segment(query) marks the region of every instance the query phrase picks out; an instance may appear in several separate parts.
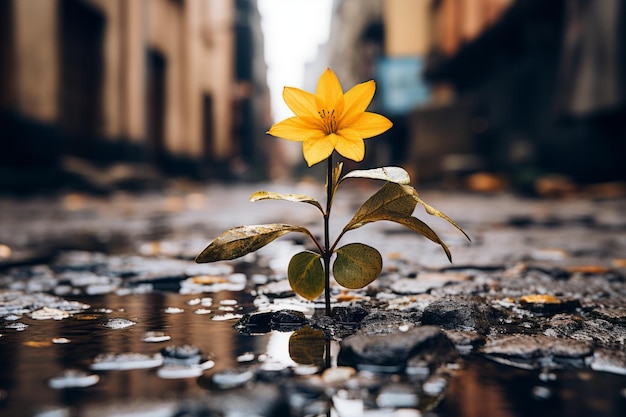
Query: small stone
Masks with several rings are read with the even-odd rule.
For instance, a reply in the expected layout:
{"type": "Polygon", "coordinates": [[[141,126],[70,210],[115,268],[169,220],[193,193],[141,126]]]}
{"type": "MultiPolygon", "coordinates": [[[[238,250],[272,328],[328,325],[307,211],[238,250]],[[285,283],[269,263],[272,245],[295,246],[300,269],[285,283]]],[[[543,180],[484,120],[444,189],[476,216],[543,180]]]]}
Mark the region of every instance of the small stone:
{"type": "Polygon", "coordinates": [[[91,366],[91,369],[100,371],[105,370],[120,370],[145,369],[154,368],[162,365],[163,361],[163,358],[161,354],[148,355],[137,353],[122,353],[118,354],[110,353],[104,353],[97,356],[91,366]]]}
{"type": "Polygon", "coordinates": [[[228,389],[233,388],[244,385],[249,382],[254,378],[255,374],[251,370],[245,369],[228,369],[216,373],[212,375],[212,382],[218,387],[222,389],[228,389]]]}
{"type": "Polygon", "coordinates": [[[132,326],[136,324],[134,321],[122,318],[111,318],[102,323],[102,326],[105,327],[118,330],[119,329],[124,329],[132,326]]]}
{"type": "Polygon", "coordinates": [[[489,330],[494,317],[494,310],[480,299],[457,297],[452,297],[435,301],[426,307],[422,316],[422,322],[427,325],[435,325],[442,326],[446,329],[457,330],[473,330],[483,334],[489,330]]]}
{"type": "Polygon", "coordinates": [[[541,400],[546,400],[551,398],[553,394],[549,387],[542,386],[534,386],[531,391],[534,398],[541,400]]]}
{"type": "Polygon", "coordinates": [[[606,349],[596,349],[593,355],[593,358],[590,365],[593,370],[607,372],[622,375],[626,375],[626,352],[606,349]]]}
{"type": "Polygon", "coordinates": [[[376,404],[381,408],[400,408],[417,407],[419,403],[419,398],[413,388],[409,385],[393,383],[395,384],[389,384],[382,388],[376,399],[376,404]]]}
{"type": "Polygon", "coordinates": [[[95,374],[90,374],[80,370],[68,369],[57,376],[50,379],[48,383],[49,387],[53,389],[82,388],[92,386],[99,382],[99,376],[95,374]]]}
{"type": "Polygon", "coordinates": [[[271,318],[271,326],[273,330],[284,331],[292,331],[304,326],[306,323],[306,318],[303,312],[293,310],[279,310],[281,311],[274,312],[271,318]]]}
{"type": "Polygon", "coordinates": [[[61,320],[70,316],[70,314],[66,311],[48,307],[44,307],[32,312],[30,315],[31,318],[35,320],[61,320]]]}
{"type": "Polygon", "coordinates": [[[157,343],[167,341],[171,339],[171,337],[163,332],[157,331],[150,331],[145,333],[142,339],[144,342],[151,343],[157,343]]]}
{"type": "Polygon", "coordinates": [[[358,333],[343,340],[337,361],[338,365],[355,367],[360,370],[369,370],[373,369],[380,372],[397,372],[404,369],[410,359],[423,358],[429,365],[434,366],[443,361],[447,361],[459,356],[452,343],[438,327],[432,326],[422,326],[413,328],[406,332],[399,332],[388,334],[368,334],[358,333]]]}
{"type": "Polygon", "coordinates": [[[267,333],[271,331],[271,321],[273,316],[273,312],[257,312],[259,313],[244,314],[234,327],[241,332],[250,333],[250,334],[257,333],[267,333]]]}
{"type": "Polygon", "coordinates": [[[592,354],[593,348],[591,343],[584,341],[554,338],[541,335],[512,335],[488,341],[486,345],[482,348],[483,352],[493,359],[510,365],[519,365],[519,367],[531,369],[540,366],[541,363],[547,359],[557,361],[565,359],[569,361],[574,360],[581,361],[592,354]],[[499,361],[505,358],[509,361],[499,361]]]}
{"type": "Polygon", "coordinates": [[[560,299],[552,295],[544,294],[531,294],[520,297],[519,301],[522,307],[536,313],[549,314],[554,314],[558,312],[573,311],[580,306],[580,301],[573,299],[560,299]]]}
{"type": "Polygon", "coordinates": [[[337,323],[347,325],[358,325],[369,312],[363,308],[358,306],[351,306],[347,307],[334,307],[332,310],[331,316],[337,323]]]}
{"type": "Polygon", "coordinates": [[[341,383],[346,381],[356,374],[356,370],[351,367],[341,366],[329,368],[323,372],[322,376],[322,380],[327,384],[341,383]]]}
{"type": "Polygon", "coordinates": [[[168,346],[161,350],[165,364],[182,365],[189,365],[198,364],[201,359],[201,352],[198,347],[186,344],[179,346],[168,346]]]}

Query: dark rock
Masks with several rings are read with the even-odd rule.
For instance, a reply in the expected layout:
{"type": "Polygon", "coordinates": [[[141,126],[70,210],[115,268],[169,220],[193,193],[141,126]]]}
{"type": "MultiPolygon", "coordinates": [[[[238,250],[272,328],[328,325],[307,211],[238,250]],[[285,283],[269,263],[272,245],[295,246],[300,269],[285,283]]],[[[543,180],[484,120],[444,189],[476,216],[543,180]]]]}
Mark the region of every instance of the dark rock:
{"type": "Polygon", "coordinates": [[[271,331],[271,323],[274,312],[258,312],[258,313],[244,314],[240,320],[234,325],[235,329],[236,329],[243,333],[267,333],[271,331]]]}
{"type": "Polygon", "coordinates": [[[461,353],[465,353],[485,344],[485,337],[474,332],[466,331],[449,330],[444,332],[446,335],[457,348],[461,353]]]}
{"type": "Polygon", "coordinates": [[[341,349],[337,360],[339,365],[351,366],[360,369],[367,369],[391,372],[395,372],[403,370],[410,359],[415,358],[424,358],[431,366],[454,359],[458,355],[452,343],[439,328],[432,326],[414,327],[406,332],[399,332],[387,334],[365,334],[360,332],[345,339],[341,344],[341,349]]]}
{"type": "Polygon", "coordinates": [[[487,333],[492,324],[495,317],[494,310],[482,300],[477,298],[468,298],[456,297],[454,298],[445,298],[434,302],[427,306],[424,311],[421,319],[423,324],[428,325],[437,325],[449,330],[473,330],[483,334],[487,333]]]}
{"type": "Polygon", "coordinates": [[[303,312],[292,310],[279,310],[281,311],[274,312],[271,319],[271,326],[273,330],[282,331],[292,331],[302,327],[308,322],[303,312]]]}
{"type": "Polygon", "coordinates": [[[338,323],[344,325],[351,325],[358,326],[361,322],[369,313],[367,310],[359,306],[350,306],[346,307],[334,307],[332,310],[331,317],[338,323]]]}
{"type": "Polygon", "coordinates": [[[396,333],[402,328],[415,326],[419,321],[421,314],[417,312],[408,311],[380,310],[369,311],[371,313],[362,319],[360,329],[363,334],[379,334],[396,333]]]}
{"type": "Polygon", "coordinates": [[[594,352],[593,359],[590,365],[592,369],[621,375],[626,375],[626,352],[606,349],[599,349],[594,352]]]}
{"type": "Polygon", "coordinates": [[[160,351],[163,356],[164,364],[181,365],[189,365],[198,364],[201,359],[201,352],[199,348],[195,346],[186,344],[187,345],[175,346],[167,346],[160,351]]]}
{"type": "Polygon", "coordinates": [[[536,368],[551,362],[575,362],[582,365],[584,358],[590,356],[593,352],[593,348],[591,343],[585,341],[554,338],[541,335],[514,335],[491,340],[482,348],[482,352],[499,362],[515,365],[515,363],[522,364],[524,368],[536,368]]]}
{"type": "Polygon", "coordinates": [[[599,308],[593,310],[592,314],[597,317],[608,321],[615,324],[626,324],[626,308],[599,308]]]}

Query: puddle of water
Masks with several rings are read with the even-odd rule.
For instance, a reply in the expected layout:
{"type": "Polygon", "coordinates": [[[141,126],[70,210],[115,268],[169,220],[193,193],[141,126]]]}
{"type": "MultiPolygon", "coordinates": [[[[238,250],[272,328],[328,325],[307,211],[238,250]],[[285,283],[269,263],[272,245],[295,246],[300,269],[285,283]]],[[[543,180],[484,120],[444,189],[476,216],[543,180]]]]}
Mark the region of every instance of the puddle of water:
{"type": "MultiPolygon", "coordinates": [[[[62,320],[37,320],[25,315],[17,321],[29,326],[21,330],[0,325],[0,414],[14,417],[31,416],[48,407],[68,407],[68,416],[81,416],[85,407],[147,398],[174,399],[207,393],[206,383],[214,375],[227,386],[250,377],[244,371],[229,373],[247,363],[260,363],[268,370],[293,367],[296,374],[303,378],[333,364],[327,352],[337,353],[338,345],[327,343],[307,327],[294,332],[272,332],[256,335],[241,335],[233,327],[239,315],[256,310],[249,295],[224,291],[209,296],[158,292],[122,296],[114,294],[85,297],[77,300],[90,305],[89,309],[62,320]],[[113,370],[93,369],[94,360],[98,357],[116,361],[124,353],[133,353],[138,362],[113,370]],[[164,366],[173,357],[179,364],[189,361],[199,366],[193,369],[164,366]],[[68,369],[84,372],[68,376],[79,377],[76,388],[67,387],[68,369]],[[162,356],[167,346],[178,346],[180,350],[168,359],[162,356]]],[[[626,415],[626,379],[622,376],[579,369],[559,370],[551,372],[531,371],[504,366],[475,355],[464,356],[463,364],[447,382],[434,379],[425,387],[433,409],[426,414],[430,417],[520,416],[573,417],[577,416],[614,417],[626,415]]],[[[420,400],[413,394],[390,390],[378,398],[380,405],[404,404],[407,408],[420,400]]],[[[337,409],[328,414],[340,417],[357,403],[363,408],[363,400],[340,391],[335,397],[337,409]]],[[[371,415],[392,417],[396,411],[390,409],[371,415]]],[[[395,383],[407,377],[398,377],[395,383]]]]}

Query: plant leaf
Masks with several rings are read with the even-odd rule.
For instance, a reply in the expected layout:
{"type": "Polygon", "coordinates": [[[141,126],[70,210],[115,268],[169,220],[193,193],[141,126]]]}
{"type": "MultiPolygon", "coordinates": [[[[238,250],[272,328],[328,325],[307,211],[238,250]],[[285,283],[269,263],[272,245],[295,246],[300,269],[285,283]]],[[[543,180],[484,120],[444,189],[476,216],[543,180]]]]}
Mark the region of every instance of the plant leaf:
{"type": "Polygon", "coordinates": [[[324,331],[313,329],[308,325],[295,331],[289,338],[288,347],[289,355],[294,362],[303,365],[315,365],[320,367],[324,367],[324,360],[326,349],[326,337],[324,331]]]}
{"type": "Polygon", "coordinates": [[[343,229],[342,234],[346,232],[363,226],[368,223],[384,220],[395,222],[409,228],[441,246],[450,262],[451,260],[451,253],[448,247],[430,227],[425,223],[412,215],[419,199],[416,190],[411,186],[392,183],[387,183],[376,193],[362,205],[353,218],[343,229]]]}
{"type": "Polygon", "coordinates": [[[241,226],[230,229],[223,233],[210,243],[194,260],[198,263],[205,263],[218,261],[235,259],[257,250],[268,244],[274,240],[290,232],[300,232],[310,235],[310,233],[306,228],[287,224],[263,224],[259,225],[241,226]]]}
{"type": "Polygon", "coordinates": [[[345,175],[341,180],[342,181],[348,178],[367,178],[371,179],[382,180],[399,184],[406,185],[410,183],[410,177],[406,170],[400,167],[392,166],[384,167],[366,170],[354,170],[345,175]]]}
{"type": "Polygon", "coordinates": [[[392,221],[407,227],[412,230],[422,235],[430,240],[435,243],[439,244],[445,252],[447,257],[450,262],[452,262],[451,253],[449,249],[443,240],[425,223],[417,218],[412,216],[408,217],[399,216],[395,218],[391,216],[390,217],[382,220],[392,221]]]}
{"type": "Polygon", "coordinates": [[[414,197],[418,203],[422,205],[427,213],[434,216],[439,217],[445,220],[460,231],[470,241],[472,240],[463,229],[459,226],[450,218],[442,212],[434,207],[426,203],[419,197],[418,193],[414,189],[414,197]]]}
{"type": "Polygon", "coordinates": [[[385,220],[390,216],[386,213],[392,213],[393,217],[406,216],[411,216],[417,204],[412,192],[414,190],[412,187],[391,182],[387,182],[380,190],[373,195],[360,207],[351,220],[343,229],[343,233],[360,227],[368,223],[380,220],[385,220]]]}
{"type": "Polygon", "coordinates": [[[313,205],[323,212],[323,210],[320,203],[312,197],[306,195],[298,194],[282,194],[274,192],[262,191],[257,191],[250,196],[250,201],[254,202],[262,200],[281,200],[293,202],[302,202],[307,203],[313,205]]]}
{"type": "Polygon", "coordinates": [[[309,300],[312,300],[319,296],[324,290],[324,272],[320,255],[316,253],[308,251],[303,251],[293,256],[290,261],[288,267],[288,279],[292,289],[299,295],[309,300]]]}
{"type": "Polygon", "coordinates": [[[337,256],[333,265],[333,274],[335,279],[341,286],[352,289],[356,289],[364,287],[376,279],[382,270],[382,257],[378,251],[374,248],[360,243],[352,243],[339,248],[335,251],[337,256]]]}

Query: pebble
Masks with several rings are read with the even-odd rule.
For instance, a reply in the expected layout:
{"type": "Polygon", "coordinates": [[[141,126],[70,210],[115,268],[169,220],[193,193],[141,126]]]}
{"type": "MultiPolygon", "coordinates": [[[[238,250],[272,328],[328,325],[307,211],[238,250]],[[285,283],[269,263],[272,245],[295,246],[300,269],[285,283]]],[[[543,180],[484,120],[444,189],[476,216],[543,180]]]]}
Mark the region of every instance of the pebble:
{"type": "Polygon", "coordinates": [[[229,389],[241,386],[253,380],[255,376],[254,372],[248,369],[227,369],[213,374],[211,379],[214,384],[219,388],[224,389],[229,389]]]}
{"type": "Polygon", "coordinates": [[[333,384],[345,382],[356,374],[356,370],[353,367],[339,366],[337,367],[332,367],[325,370],[322,375],[322,379],[325,384],[333,384]]]}
{"type": "Polygon", "coordinates": [[[452,343],[438,327],[432,326],[419,326],[404,332],[399,332],[388,334],[366,334],[359,332],[343,340],[340,345],[341,349],[337,361],[338,365],[351,366],[359,370],[363,369],[380,372],[395,372],[404,369],[409,359],[422,358],[434,366],[438,362],[454,360],[458,354],[452,343]]]}
{"type": "Polygon", "coordinates": [[[160,351],[163,356],[163,360],[164,364],[181,365],[191,365],[198,364],[201,360],[202,354],[199,348],[193,345],[186,344],[184,345],[176,346],[174,345],[165,347],[160,351]]]}
{"type": "Polygon", "coordinates": [[[117,329],[123,329],[136,325],[137,323],[131,320],[126,319],[122,318],[111,318],[102,323],[102,326],[107,328],[119,330],[117,329]]]}
{"type": "Polygon", "coordinates": [[[598,349],[594,351],[590,366],[593,370],[598,371],[607,372],[620,375],[626,375],[626,352],[619,350],[598,349]]]}
{"type": "Polygon", "coordinates": [[[81,370],[67,369],[57,376],[52,378],[48,382],[48,386],[53,389],[82,388],[92,386],[99,382],[100,378],[97,374],[90,374],[81,370]]]}
{"type": "Polygon", "coordinates": [[[158,343],[166,341],[170,341],[171,337],[163,332],[159,331],[150,331],[145,333],[144,334],[142,339],[144,342],[151,343],[158,343]]]}
{"type": "Polygon", "coordinates": [[[120,370],[143,369],[154,368],[163,365],[163,358],[161,354],[148,355],[137,353],[121,353],[117,354],[113,353],[103,353],[96,356],[90,367],[93,370],[103,371],[104,370],[120,370]]]}
{"type": "Polygon", "coordinates": [[[177,379],[196,378],[201,376],[205,371],[214,367],[216,363],[212,360],[208,360],[199,364],[187,365],[167,364],[157,370],[157,375],[163,379],[177,379]]]}
{"type": "Polygon", "coordinates": [[[30,317],[35,320],[61,320],[70,317],[70,314],[66,311],[45,307],[41,308],[41,309],[34,311],[30,313],[30,317]]]}
{"type": "Polygon", "coordinates": [[[383,408],[400,408],[417,407],[419,403],[419,398],[412,386],[404,384],[392,383],[394,384],[389,384],[383,387],[376,398],[376,406],[383,408]]]}
{"type": "Polygon", "coordinates": [[[497,361],[527,369],[538,368],[544,361],[556,362],[564,360],[582,361],[585,357],[589,357],[593,352],[593,347],[591,343],[584,341],[554,338],[541,335],[512,335],[489,340],[481,350],[491,358],[497,361]]]}

